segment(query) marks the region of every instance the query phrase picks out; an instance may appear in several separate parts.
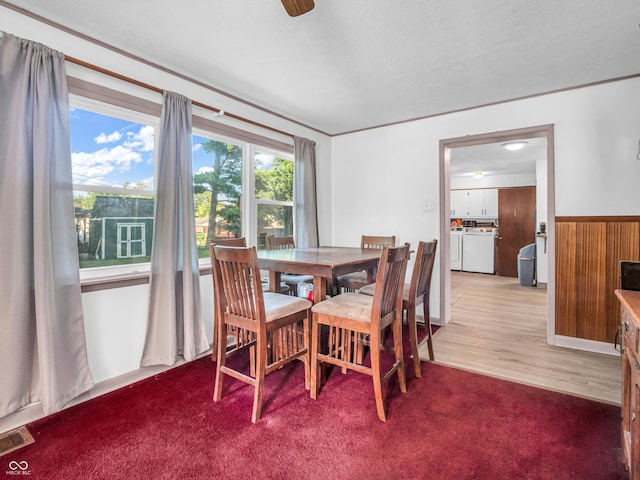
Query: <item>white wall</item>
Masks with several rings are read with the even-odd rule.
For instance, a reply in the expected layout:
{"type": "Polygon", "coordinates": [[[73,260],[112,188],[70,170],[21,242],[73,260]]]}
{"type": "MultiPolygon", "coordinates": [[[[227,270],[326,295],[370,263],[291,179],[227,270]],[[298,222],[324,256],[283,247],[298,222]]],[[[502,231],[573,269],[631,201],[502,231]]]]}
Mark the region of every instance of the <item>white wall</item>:
{"type": "MultiPolygon", "coordinates": [[[[395,234],[403,241],[415,242],[439,237],[439,140],[548,124],[555,124],[555,216],[602,215],[640,215],[640,162],[636,158],[640,136],[640,78],[606,84],[492,106],[335,137],[332,144],[333,243],[340,245],[356,245],[361,233],[395,234]],[[427,200],[435,202],[435,211],[426,211],[422,208],[427,200]]],[[[439,262],[435,263],[431,299],[432,316],[438,317],[440,310],[439,262]]]]}

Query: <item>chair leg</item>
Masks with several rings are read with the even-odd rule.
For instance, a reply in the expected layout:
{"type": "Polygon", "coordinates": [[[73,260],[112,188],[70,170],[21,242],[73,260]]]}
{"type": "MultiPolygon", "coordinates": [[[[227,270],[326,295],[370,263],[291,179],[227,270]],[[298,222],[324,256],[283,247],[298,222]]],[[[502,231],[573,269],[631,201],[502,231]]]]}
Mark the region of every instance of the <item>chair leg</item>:
{"type": "Polygon", "coordinates": [[[393,325],[393,333],[394,347],[396,362],[398,365],[398,379],[401,392],[406,393],[407,392],[405,368],[404,363],[402,340],[402,312],[399,311],[393,325]]]}
{"type": "Polygon", "coordinates": [[[310,391],[311,385],[311,332],[310,328],[311,318],[311,313],[309,310],[307,317],[304,321],[303,325],[304,345],[306,348],[306,353],[303,358],[303,362],[305,367],[305,388],[310,391]]]}
{"type": "Polygon", "coordinates": [[[406,310],[407,314],[407,321],[410,337],[410,342],[414,368],[415,372],[415,376],[418,378],[422,378],[420,361],[418,347],[417,328],[415,308],[416,307],[412,306],[413,307],[406,310]]]}
{"type": "Polygon", "coordinates": [[[255,424],[261,418],[263,389],[265,377],[266,361],[266,338],[262,339],[258,339],[258,346],[256,349],[257,354],[256,357],[256,369],[255,382],[254,399],[252,413],[252,422],[255,424]]]}
{"type": "Polygon", "coordinates": [[[211,361],[216,362],[217,357],[218,335],[218,327],[217,323],[219,322],[218,318],[219,318],[217,315],[214,321],[213,336],[211,361]]]}
{"type": "MultiPolygon", "coordinates": [[[[216,402],[220,400],[222,396],[224,374],[221,370],[225,364],[226,356],[226,342],[221,342],[222,334],[227,332],[223,321],[217,327],[217,333],[218,337],[216,355],[217,355],[215,383],[213,400],[216,402]]],[[[226,334],[224,338],[226,339],[226,334]]]]}
{"type": "Polygon", "coordinates": [[[250,357],[250,375],[254,377],[256,377],[256,350],[255,345],[253,345],[249,347],[250,357]]]}
{"type": "Polygon", "coordinates": [[[382,375],[380,363],[380,340],[379,335],[370,335],[370,352],[369,352],[371,363],[371,369],[373,382],[373,386],[378,418],[382,421],[386,421],[386,413],[384,403],[384,399],[382,387],[382,375]]]}
{"type": "Polygon", "coordinates": [[[316,399],[318,394],[319,380],[319,375],[318,354],[320,339],[320,326],[315,316],[312,316],[311,333],[311,344],[310,367],[311,380],[310,391],[310,395],[312,399],[316,399]]]}
{"type": "Polygon", "coordinates": [[[430,319],[429,302],[428,295],[423,302],[423,309],[425,320],[425,325],[427,337],[429,356],[430,360],[434,362],[434,353],[433,346],[432,331],[430,319]]]}

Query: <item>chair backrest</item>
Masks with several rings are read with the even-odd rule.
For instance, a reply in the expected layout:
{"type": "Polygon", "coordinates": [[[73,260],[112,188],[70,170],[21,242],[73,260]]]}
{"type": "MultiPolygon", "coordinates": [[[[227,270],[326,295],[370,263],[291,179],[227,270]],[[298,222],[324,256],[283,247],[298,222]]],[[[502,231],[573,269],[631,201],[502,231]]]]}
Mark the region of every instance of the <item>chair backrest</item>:
{"type": "Polygon", "coordinates": [[[395,236],[375,236],[361,235],[361,248],[381,249],[385,246],[391,247],[395,247],[395,236]]]}
{"type": "Polygon", "coordinates": [[[266,246],[267,250],[275,250],[290,249],[295,248],[295,242],[293,236],[278,237],[272,236],[266,236],[266,246]]]}
{"type": "Polygon", "coordinates": [[[402,292],[410,246],[407,242],[405,245],[396,247],[383,247],[376,277],[376,281],[374,293],[372,313],[372,322],[380,322],[379,329],[384,328],[392,322],[395,315],[402,315],[402,292]]]}
{"type": "Polygon", "coordinates": [[[409,289],[409,299],[411,300],[429,293],[433,268],[435,260],[437,244],[437,240],[435,239],[429,242],[419,242],[417,251],[416,258],[409,289]]]}
{"type": "Polygon", "coordinates": [[[247,247],[246,240],[243,236],[239,238],[215,239],[211,240],[209,245],[212,268],[213,266],[213,246],[216,245],[222,246],[243,247],[247,247]]]}
{"type": "Polygon", "coordinates": [[[265,315],[264,300],[256,251],[256,247],[235,247],[215,245],[212,248],[212,257],[214,277],[214,285],[218,286],[216,293],[219,293],[219,307],[225,323],[255,331],[265,324],[265,315]]]}

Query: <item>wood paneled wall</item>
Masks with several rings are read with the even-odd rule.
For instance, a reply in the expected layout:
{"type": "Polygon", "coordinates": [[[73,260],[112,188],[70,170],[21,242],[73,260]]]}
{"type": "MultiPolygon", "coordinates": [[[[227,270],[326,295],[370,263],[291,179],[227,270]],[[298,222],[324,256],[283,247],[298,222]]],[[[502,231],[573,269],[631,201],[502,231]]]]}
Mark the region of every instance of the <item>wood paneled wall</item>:
{"type": "Polygon", "coordinates": [[[624,260],[640,260],[640,217],[557,217],[555,221],[556,243],[556,334],[584,339],[613,343],[619,322],[619,303],[614,294],[614,290],[619,287],[619,261],[624,260]]]}

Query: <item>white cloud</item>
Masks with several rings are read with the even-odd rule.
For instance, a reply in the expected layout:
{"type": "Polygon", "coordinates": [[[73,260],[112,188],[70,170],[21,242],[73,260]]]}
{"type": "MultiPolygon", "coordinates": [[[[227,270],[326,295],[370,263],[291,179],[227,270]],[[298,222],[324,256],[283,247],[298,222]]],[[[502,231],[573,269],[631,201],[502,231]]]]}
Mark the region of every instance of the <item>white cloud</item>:
{"type": "Polygon", "coordinates": [[[122,136],[121,132],[116,131],[108,135],[102,132],[102,133],[93,139],[97,144],[112,143],[120,140],[122,136]]]}
{"type": "Polygon", "coordinates": [[[111,182],[106,179],[112,172],[124,172],[129,170],[133,164],[141,162],[142,158],[140,154],[132,150],[121,145],[111,148],[104,148],[95,152],[82,152],[72,153],[72,159],[74,178],[74,183],[85,183],[116,186],[111,182]]]}
{"type": "Polygon", "coordinates": [[[213,171],[214,171],[213,167],[207,166],[201,166],[196,173],[200,174],[205,173],[209,173],[213,171]]]}
{"type": "Polygon", "coordinates": [[[198,143],[193,146],[192,152],[195,152],[202,149],[202,144],[200,143],[198,143]]]}
{"type": "Polygon", "coordinates": [[[275,156],[273,155],[261,153],[257,153],[255,156],[256,160],[260,160],[262,163],[260,167],[257,167],[258,169],[262,169],[266,170],[271,168],[272,167],[275,156]]]}
{"type": "Polygon", "coordinates": [[[138,133],[127,133],[127,139],[123,145],[128,148],[144,152],[149,152],[154,150],[154,127],[146,125],[141,127],[138,133]]]}

